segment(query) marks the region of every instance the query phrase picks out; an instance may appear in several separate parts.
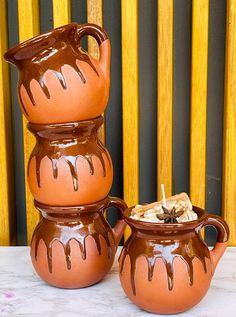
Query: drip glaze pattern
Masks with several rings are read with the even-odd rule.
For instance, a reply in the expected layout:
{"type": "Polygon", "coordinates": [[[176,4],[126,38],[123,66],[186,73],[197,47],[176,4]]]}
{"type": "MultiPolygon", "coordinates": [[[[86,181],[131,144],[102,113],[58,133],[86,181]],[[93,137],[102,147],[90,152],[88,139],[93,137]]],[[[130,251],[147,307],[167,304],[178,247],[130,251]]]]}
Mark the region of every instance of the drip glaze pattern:
{"type": "MultiPolygon", "coordinates": [[[[110,168],[112,165],[111,160],[105,147],[97,137],[97,130],[103,122],[103,118],[101,117],[92,121],[75,124],[54,125],[43,127],[42,126],[38,127],[32,124],[27,124],[30,131],[36,134],[37,138],[37,144],[32,152],[29,160],[36,158],[36,172],[38,185],[40,188],[40,169],[41,161],[46,157],[51,161],[52,169],[52,174],[55,179],[58,177],[58,163],[63,158],[68,165],[70,172],[74,190],[78,191],[78,173],[76,165],[76,162],[79,157],[83,158],[88,163],[88,167],[91,175],[94,175],[94,166],[92,158],[95,155],[99,160],[103,170],[103,176],[106,177],[106,169],[103,155],[105,155],[109,163],[110,168]],[[52,134],[55,136],[56,130],[58,134],[58,140],[49,138],[46,136],[52,134]],[[65,132],[63,140],[61,137],[63,134],[63,128],[65,132]],[[93,127],[86,128],[86,126],[93,125],[93,127]],[[44,132],[41,131],[44,127],[44,132]]],[[[28,176],[29,174],[29,168],[28,170],[28,176]]]]}
{"type": "Polygon", "coordinates": [[[206,264],[206,259],[210,259],[209,249],[205,248],[201,248],[199,251],[199,242],[194,236],[183,239],[178,242],[169,239],[163,246],[163,239],[149,239],[147,235],[145,240],[137,234],[139,233],[133,233],[127,242],[120,258],[120,273],[122,274],[125,258],[129,256],[131,267],[131,281],[133,293],[136,296],[135,279],[136,261],[140,256],[144,256],[146,259],[148,267],[148,281],[152,281],[155,264],[157,259],[161,259],[165,264],[169,291],[173,289],[174,279],[174,259],[179,256],[185,263],[189,277],[189,283],[192,287],[194,277],[193,262],[194,258],[198,258],[201,262],[205,272],[207,271],[206,264]]]}
{"type": "MultiPolygon", "coordinates": [[[[45,95],[49,100],[50,94],[44,79],[45,70],[49,69],[52,70],[60,83],[63,89],[67,88],[65,79],[61,69],[64,64],[65,55],[67,59],[67,63],[77,72],[83,83],[86,83],[86,79],[76,62],[78,60],[82,61],[88,64],[99,77],[99,75],[87,52],[80,47],[80,36],[81,32],[78,31],[78,26],[76,23],[66,25],[53,30],[53,37],[51,32],[44,34],[23,43],[5,54],[5,58],[9,60],[14,59],[20,71],[19,85],[23,85],[25,88],[33,105],[35,105],[35,101],[30,87],[30,83],[34,79],[38,82],[45,95]],[[32,67],[28,67],[30,63],[32,67]]],[[[100,36],[99,40],[100,44],[107,39],[107,35],[100,36]]],[[[24,109],[26,114],[27,115],[26,109],[24,109]]]]}
{"type": "MultiPolygon", "coordinates": [[[[71,58],[68,61],[68,63],[74,70],[78,75],[83,83],[86,84],[86,78],[81,71],[77,62],[78,61],[82,61],[88,64],[93,70],[98,77],[99,75],[95,67],[91,61],[89,55],[81,48],[77,48],[72,46],[71,48],[66,47],[62,50],[56,48],[52,49],[56,51],[51,53],[57,55],[52,65],[51,61],[44,56],[44,51],[37,56],[33,60],[35,64],[32,68],[25,67],[24,63],[18,67],[20,71],[19,85],[23,85],[27,92],[31,102],[34,107],[36,104],[30,86],[31,81],[34,79],[38,82],[46,97],[50,100],[50,93],[46,84],[45,79],[44,69],[49,69],[53,72],[60,83],[63,89],[67,89],[67,84],[61,69],[64,64],[62,58],[65,54],[71,58]]],[[[29,115],[24,107],[24,111],[27,116],[29,115]]],[[[19,96],[23,106],[23,102],[19,93],[19,96]]]]}
{"type": "MultiPolygon", "coordinates": [[[[28,128],[36,137],[36,144],[29,159],[28,172],[29,185],[33,193],[53,184],[52,179],[57,180],[60,174],[64,171],[70,174],[71,184],[71,188],[80,195],[80,190],[90,191],[88,181],[85,189],[85,181],[80,173],[80,168],[87,169],[92,177],[91,182],[99,187],[103,185],[104,192],[100,198],[95,196],[94,201],[100,200],[108,195],[112,181],[112,163],[107,150],[97,136],[97,131],[104,121],[102,116],[95,119],[81,122],[64,124],[44,125],[37,125],[29,123],[28,128]],[[47,168],[47,182],[41,183],[41,168],[45,166],[45,159],[50,160],[50,164],[47,168]],[[37,181],[37,186],[32,185],[35,177],[37,181]],[[35,169],[32,168],[32,161],[35,160],[35,169]],[[59,163],[63,161],[67,164],[63,167],[59,163]],[[102,178],[98,178],[98,174],[101,169],[102,178]],[[85,165],[82,164],[85,160],[85,165]],[[81,179],[82,184],[79,183],[81,179]]],[[[46,202],[39,200],[43,203],[52,204],[48,201],[46,202]]],[[[60,187],[63,191],[63,182],[60,187]]],[[[45,171],[43,175],[45,181],[45,171]]],[[[75,203],[80,204],[79,200],[75,203]]]]}
{"type": "MultiPolygon", "coordinates": [[[[100,109],[104,109],[107,102],[109,91],[110,44],[107,34],[102,28],[93,24],[89,24],[79,25],[75,23],[71,23],[60,27],[26,41],[7,51],[4,56],[6,60],[16,65],[19,71],[18,96],[24,113],[30,122],[41,123],[67,122],[69,120],[63,121],[63,106],[67,111],[71,109],[71,114],[66,113],[66,118],[71,118],[69,121],[89,119],[97,116],[101,114],[100,109]],[[88,35],[93,36],[100,47],[100,61],[93,59],[81,46],[81,38],[88,35]],[[60,98],[55,99],[55,102],[49,103],[52,97],[51,93],[60,90],[56,82],[57,81],[64,92],[68,91],[68,99],[73,90],[77,89],[77,94],[73,96],[68,105],[65,104],[65,98],[60,102],[60,98]],[[76,73],[82,84],[82,86],[74,79],[73,75],[68,74],[76,73]],[[88,91],[86,85],[91,86],[91,96],[88,96],[88,91]],[[63,70],[64,66],[70,66],[69,70],[63,70]],[[45,75],[49,72],[51,73],[50,78],[45,75]],[[92,109],[95,115],[91,117],[92,109]],[[47,119],[47,113],[52,117],[47,119]],[[45,98],[40,94],[41,89],[45,98]],[[54,122],[53,112],[56,114],[54,122]],[[45,114],[39,112],[44,110],[45,114]],[[86,114],[86,107],[89,112],[86,114]],[[97,97],[99,93],[101,98],[97,97]],[[77,114],[75,113],[76,109],[77,106],[77,114]],[[90,97],[94,94],[94,98],[90,97]]],[[[61,90],[59,95],[64,96],[61,90]]]]}
{"type": "MultiPolygon", "coordinates": [[[[48,270],[47,276],[51,276],[51,278],[57,279],[57,270],[53,265],[57,266],[57,262],[65,262],[67,273],[63,274],[73,274],[72,269],[78,265],[78,260],[75,256],[79,251],[83,262],[87,264],[89,268],[93,265],[97,266],[95,270],[94,282],[97,281],[98,276],[104,276],[107,272],[112,264],[119,241],[125,227],[124,220],[119,220],[117,225],[113,230],[105,219],[103,214],[109,206],[114,206],[120,211],[126,208],[125,203],[119,199],[110,197],[106,197],[104,200],[90,205],[66,207],[47,206],[35,201],[35,206],[42,213],[42,218],[35,229],[32,239],[31,246],[31,256],[36,270],[43,279],[47,280],[48,277],[45,277],[42,272],[46,269],[42,267],[42,242],[46,249],[46,254],[48,270]],[[64,259],[57,255],[55,248],[56,241],[63,247],[64,259]],[[91,259],[91,241],[96,246],[96,250],[92,257],[94,263],[90,263],[91,259]],[[86,258],[88,253],[90,253],[90,257],[86,258]],[[87,241],[90,237],[90,243],[87,241]],[[97,260],[100,264],[96,264],[97,260]]],[[[92,277],[90,273],[87,279],[91,282],[92,277]]],[[[64,286],[68,283],[65,279],[64,286]]],[[[75,286],[80,287],[80,285],[75,286]]]]}
{"type": "Polygon", "coordinates": [[[101,243],[100,237],[103,237],[106,242],[108,251],[108,258],[114,256],[115,241],[108,224],[107,223],[102,215],[98,216],[97,212],[91,212],[87,214],[74,214],[70,219],[67,214],[67,219],[59,214],[55,214],[51,217],[44,214],[44,216],[38,224],[33,235],[32,240],[34,243],[34,249],[35,259],[37,262],[39,242],[42,240],[46,246],[48,266],[49,272],[52,273],[52,250],[53,244],[56,240],[63,246],[67,268],[70,271],[72,263],[71,260],[71,254],[70,243],[72,239],[77,242],[81,253],[82,259],[86,261],[86,239],[88,236],[92,237],[96,245],[97,250],[99,257],[101,254],[101,243]]]}

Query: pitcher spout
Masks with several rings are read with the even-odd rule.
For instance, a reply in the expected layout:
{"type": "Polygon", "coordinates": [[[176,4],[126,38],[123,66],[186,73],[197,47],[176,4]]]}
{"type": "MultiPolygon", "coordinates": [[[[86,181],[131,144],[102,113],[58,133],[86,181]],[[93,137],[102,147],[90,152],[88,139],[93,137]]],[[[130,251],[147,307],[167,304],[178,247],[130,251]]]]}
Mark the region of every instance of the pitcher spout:
{"type": "Polygon", "coordinates": [[[4,58],[5,60],[10,63],[17,66],[17,59],[15,57],[15,51],[13,47],[12,49],[9,49],[6,53],[5,51],[4,58]]]}

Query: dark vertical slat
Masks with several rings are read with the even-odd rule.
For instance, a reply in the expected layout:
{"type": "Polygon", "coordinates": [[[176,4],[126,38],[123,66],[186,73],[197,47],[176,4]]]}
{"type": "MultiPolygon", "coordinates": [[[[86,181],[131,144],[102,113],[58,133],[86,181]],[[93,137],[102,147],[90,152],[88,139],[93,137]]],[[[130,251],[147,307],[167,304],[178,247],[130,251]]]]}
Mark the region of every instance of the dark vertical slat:
{"type": "MultiPolygon", "coordinates": [[[[109,102],[105,112],[106,122],[106,145],[112,158],[114,171],[114,178],[111,193],[113,196],[123,197],[123,178],[122,155],[122,91],[121,84],[122,86],[121,71],[121,12],[120,1],[112,0],[104,0],[103,5],[104,14],[103,17],[104,27],[108,33],[111,41],[112,48],[111,71],[111,82],[109,102]]],[[[113,225],[117,218],[114,215],[108,214],[108,219],[113,225]]]]}
{"type": "Polygon", "coordinates": [[[156,179],[157,171],[157,138],[156,134],[157,116],[157,111],[156,107],[157,101],[157,73],[156,75],[157,64],[157,0],[152,0],[148,1],[144,0],[139,0],[139,70],[140,68],[139,77],[140,111],[140,169],[140,182],[139,186],[140,192],[140,203],[148,202],[156,200],[156,189],[157,183],[156,179]]]}
{"type": "MultiPolygon", "coordinates": [[[[81,24],[87,23],[87,1],[85,0],[79,0],[81,1],[76,0],[72,0],[71,3],[71,21],[74,22],[81,24]]],[[[88,42],[87,38],[83,38],[82,41],[82,45],[86,51],[88,48],[88,42]]]]}
{"type": "Polygon", "coordinates": [[[190,117],[190,92],[191,70],[191,0],[175,0],[174,3],[174,74],[173,113],[173,194],[184,191],[188,193],[189,191],[189,149],[190,151],[189,143],[190,137],[189,133],[190,117]]]}
{"type": "MultiPolygon", "coordinates": [[[[224,72],[225,50],[226,16],[226,1],[216,0],[211,0],[210,3],[209,28],[209,46],[208,51],[209,55],[208,62],[208,98],[207,121],[207,147],[206,196],[206,209],[210,212],[216,214],[221,214],[222,197],[221,193],[222,187],[222,173],[223,129],[224,90],[224,72]]],[[[216,235],[214,229],[208,228],[207,240],[209,244],[213,243],[216,235]]]]}
{"type": "MultiPolygon", "coordinates": [[[[22,115],[19,105],[17,97],[17,90],[16,90],[18,78],[18,73],[15,67],[11,65],[10,68],[11,93],[12,107],[12,115],[13,137],[13,155],[14,165],[15,199],[16,216],[17,238],[17,245],[27,245],[26,228],[26,216],[25,193],[24,168],[23,143],[22,115]]],[[[18,7],[17,0],[7,1],[8,7],[8,19],[9,41],[9,47],[12,47],[18,44],[19,40],[18,35],[18,7]]]]}
{"type": "MultiPolygon", "coordinates": [[[[139,0],[139,34],[140,100],[140,198],[142,202],[155,200],[156,188],[156,138],[155,134],[156,120],[155,104],[156,96],[156,63],[156,1],[139,0]]],[[[207,178],[206,207],[209,212],[220,214],[221,208],[222,140],[223,111],[224,57],[226,1],[210,0],[209,30],[208,93],[207,128],[207,178]]],[[[188,191],[189,187],[189,126],[190,70],[191,10],[191,0],[174,0],[174,97],[173,120],[173,192],[188,191]]],[[[121,53],[121,22],[120,1],[111,0],[104,0],[104,26],[110,36],[112,43],[111,85],[109,104],[106,113],[106,141],[113,160],[114,170],[114,180],[111,194],[122,197],[123,188],[122,147],[122,126],[121,53]]],[[[14,152],[15,198],[17,222],[17,244],[22,245],[26,244],[25,189],[24,180],[23,145],[21,115],[16,93],[17,73],[16,69],[11,67],[12,120],[13,124],[14,152]]],[[[18,42],[18,29],[17,0],[8,1],[8,12],[9,46],[15,46],[18,42]]],[[[52,1],[40,0],[40,10],[41,32],[45,32],[52,27],[52,1]]],[[[86,0],[79,1],[72,0],[72,22],[87,23],[86,0]]],[[[211,232],[207,237],[207,242],[212,243],[215,235],[211,232]]],[[[115,217],[111,214],[108,220],[114,223],[115,217]]],[[[85,42],[83,46],[88,46],[85,42]]]]}
{"type": "Polygon", "coordinates": [[[53,28],[53,12],[52,1],[44,0],[40,0],[40,32],[43,33],[48,31],[48,30],[53,28]]]}
{"type": "Polygon", "coordinates": [[[72,12],[71,13],[71,17],[73,22],[78,22],[76,23],[82,24],[87,22],[87,1],[85,0],[79,0],[81,1],[76,0],[72,0],[71,3],[71,8],[72,12]]]}

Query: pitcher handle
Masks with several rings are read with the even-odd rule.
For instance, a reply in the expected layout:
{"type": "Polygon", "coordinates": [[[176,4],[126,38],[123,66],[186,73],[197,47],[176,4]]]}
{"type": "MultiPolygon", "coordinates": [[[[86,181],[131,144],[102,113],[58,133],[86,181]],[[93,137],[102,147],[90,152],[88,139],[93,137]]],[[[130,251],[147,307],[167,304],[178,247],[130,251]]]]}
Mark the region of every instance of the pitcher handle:
{"type": "Polygon", "coordinates": [[[104,29],[97,25],[92,23],[90,23],[86,24],[78,25],[77,33],[78,37],[78,43],[85,36],[91,35],[90,36],[94,37],[99,46],[100,55],[99,59],[99,62],[104,73],[107,79],[109,80],[110,74],[110,64],[111,48],[110,41],[108,35],[104,29]]]}
{"type": "Polygon", "coordinates": [[[223,219],[222,217],[214,215],[207,215],[203,223],[203,227],[206,226],[214,226],[217,232],[217,241],[214,247],[210,252],[210,254],[213,266],[213,274],[215,270],[215,269],[227,246],[229,237],[229,228],[227,224],[223,219]]]}
{"type": "Polygon", "coordinates": [[[115,242],[117,246],[118,246],[126,227],[126,223],[122,218],[122,213],[127,207],[126,203],[121,199],[116,197],[113,197],[109,196],[109,200],[108,207],[115,207],[118,211],[118,220],[115,226],[112,230],[115,238],[115,242]]]}

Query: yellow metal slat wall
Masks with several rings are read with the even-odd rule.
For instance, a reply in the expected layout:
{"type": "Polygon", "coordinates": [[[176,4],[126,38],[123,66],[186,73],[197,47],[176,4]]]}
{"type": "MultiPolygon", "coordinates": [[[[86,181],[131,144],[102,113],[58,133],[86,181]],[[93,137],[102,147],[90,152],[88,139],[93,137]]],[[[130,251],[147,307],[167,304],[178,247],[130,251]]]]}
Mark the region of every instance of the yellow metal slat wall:
{"type": "Polygon", "coordinates": [[[158,58],[157,81],[158,85],[157,90],[157,145],[157,163],[158,161],[157,170],[157,192],[158,199],[161,199],[161,184],[165,183],[165,191],[167,196],[172,196],[172,114],[173,92],[173,0],[168,0],[164,1],[158,0],[158,16],[157,23],[158,37],[157,54],[158,58]]]}
{"type": "MultiPolygon", "coordinates": [[[[206,142],[207,96],[208,46],[208,30],[209,0],[192,0],[192,46],[191,69],[191,101],[190,154],[190,195],[193,203],[201,207],[205,207],[206,169],[206,142]]],[[[138,69],[138,0],[121,0],[122,24],[122,90],[123,112],[123,146],[124,198],[129,206],[139,202],[139,92],[138,69]]],[[[165,183],[167,196],[172,194],[172,129],[173,87],[173,0],[158,0],[158,19],[157,23],[158,35],[158,44],[157,48],[158,60],[157,78],[158,82],[158,94],[157,106],[158,110],[157,127],[158,159],[157,192],[160,199],[160,184],[165,183]]],[[[227,0],[227,20],[225,78],[225,107],[223,176],[224,180],[222,191],[224,216],[229,224],[231,231],[230,245],[236,245],[236,222],[234,212],[234,207],[236,203],[236,148],[235,144],[236,134],[236,77],[235,73],[236,19],[236,0],[227,0]]],[[[12,158],[11,147],[11,132],[9,80],[9,72],[7,64],[1,59],[0,66],[0,123],[2,127],[0,136],[1,146],[0,155],[1,159],[0,174],[2,186],[0,196],[3,202],[0,224],[0,244],[5,245],[10,244],[13,238],[11,234],[13,209],[11,205],[13,201],[12,163],[10,157],[12,158]]],[[[19,38],[20,42],[39,34],[39,0],[18,0],[19,38]]],[[[71,0],[53,0],[53,17],[54,27],[69,23],[71,18],[71,0]]],[[[26,180],[27,236],[29,242],[33,231],[39,219],[39,215],[33,205],[33,198],[29,191],[26,180]]],[[[87,12],[88,22],[92,22],[103,26],[103,0],[87,0],[87,12]]],[[[6,1],[0,1],[0,52],[2,56],[7,48],[7,22],[6,1]]],[[[24,142],[24,153],[25,167],[35,143],[34,137],[27,131],[25,118],[23,122],[24,142]]],[[[99,53],[97,43],[89,37],[89,52],[98,59],[99,53]]],[[[102,135],[104,139],[104,129],[102,135]]],[[[126,231],[126,236],[130,233],[126,231]]]]}
{"type": "Polygon", "coordinates": [[[209,4],[208,0],[192,0],[192,49],[191,72],[191,113],[190,148],[190,196],[193,204],[205,208],[206,170],[206,127],[207,105],[207,90],[208,46],[208,26],[209,4]]]}
{"type": "MultiPolygon", "coordinates": [[[[131,1],[122,0],[121,4],[122,18],[122,80],[123,122],[123,171],[124,199],[129,206],[137,204],[139,199],[139,118],[139,98],[138,75],[138,0],[129,0],[131,1]]],[[[126,230],[125,238],[129,235],[129,230],[126,230]]]]}
{"type": "Polygon", "coordinates": [[[70,23],[71,19],[71,9],[70,0],[53,0],[53,22],[54,28],[58,27],[62,25],[70,23]]]}
{"type": "MultiPolygon", "coordinates": [[[[103,1],[101,0],[87,0],[87,19],[88,23],[94,23],[102,27],[103,27],[103,1]]],[[[90,36],[89,35],[88,42],[88,51],[94,58],[99,59],[99,48],[97,43],[95,39],[90,36]]],[[[105,142],[105,121],[99,131],[99,136],[102,141],[105,142]]]]}
{"type": "MultiPolygon", "coordinates": [[[[19,41],[21,42],[26,40],[38,34],[40,30],[39,27],[39,4],[38,0],[18,0],[18,9],[19,31],[19,41]]],[[[28,243],[30,242],[33,232],[40,218],[39,214],[35,208],[33,202],[33,197],[31,193],[27,184],[27,166],[29,157],[33,149],[35,142],[34,138],[27,129],[27,122],[25,118],[23,118],[24,155],[25,173],[26,199],[27,238],[28,243]]]]}
{"type": "Polygon", "coordinates": [[[225,74],[225,119],[224,128],[223,171],[223,212],[225,219],[229,225],[230,229],[230,237],[229,244],[236,246],[236,169],[236,0],[228,0],[227,5],[227,19],[226,42],[226,51],[225,74]]]}
{"type": "Polygon", "coordinates": [[[0,229],[0,245],[9,245],[13,243],[15,239],[14,224],[14,211],[13,207],[14,203],[13,190],[13,183],[12,152],[11,118],[10,86],[9,75],[9,67],[2,57],[7,49],[7,20],[6,1],[2,0],[0,3],[0,57],[1,55],[0,64],[0,139],[0,173],[1,185],[0,196],[1,206],[0,229]]]}

